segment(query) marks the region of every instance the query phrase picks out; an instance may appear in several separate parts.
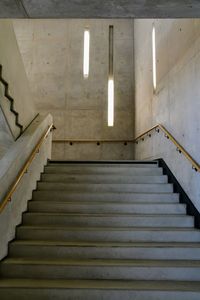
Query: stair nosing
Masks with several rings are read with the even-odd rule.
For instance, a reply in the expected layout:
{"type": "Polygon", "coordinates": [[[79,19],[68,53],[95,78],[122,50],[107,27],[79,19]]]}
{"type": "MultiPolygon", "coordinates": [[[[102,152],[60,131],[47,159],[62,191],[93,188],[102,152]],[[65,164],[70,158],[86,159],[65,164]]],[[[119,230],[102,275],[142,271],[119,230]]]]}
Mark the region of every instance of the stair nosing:
{"type": "Polygon", "coordinates": [[[191,291],[200,291],[200,287],[199,282],[191,281],[174,281],[142,280],[93,280],[81,280],[73,279],[67,280],[59,279],[61,280],[41,279],[28,279],[24,278],[20,279],[4,279],[2,278],[0,282],[0,288],[27,288],[38,289],[47,288],[52,289],[56,288],[61,289],[77,289],[79,290],[84,289],[88,289],[95,290],[93,289],[106,290],[114,289],[119,290],[130,290],[155,291],[191,291]]]}
{"type": "Polygon", "coordinates": [[[128,242],[114,242],[92,241],[76,241],[50,240],[29,240],[23,239],[21,240],[14,240],[9,243],[12,245],[20,245],[39,246],[37,245],[44,246],[53,246],[80,247],[97,247],[104,248],[102,247],[121,248],[127,247],[132,248],[148,248],[146,247],[155,248],[155,247],[162,248],[183,248],[181,247],[188,248],[195,248],[200,249],[200,243],[198,242],[168,242],[170,241],[164,242],[155,242],[149,241],[145,242],[140,241],[128,242]]]}
{"type": "Polygon", "coordinates": [[[133,227],[135,226],[127,227],[107,227],[109,226],[102,227],[98,227],[92,226],[94,227],[86,226],[52,226],[42,225],[38,226],[32,225],[20,225],[19,224],[18,229],[25,229],[44,230],[54,230],[79,231],[105,231],[106,228],[108,232],[109,231],[115,231],[113,232],[120,231],[126,231],[130,232],[131,228],[133,232],[136,231],[143,231],[168,232],[176,232],[174,231],[183,232],[197,232],[200,234],[199,230],[194,228],[184,227],[133,227]]]}
{"type": "Polygon", "coordinates": [[[127,267],[144,267],[142,268],[149,267],[170,267],[168,268],[177,267],[182,267],[186,268],[189,267],[193,267],[200,268],[200,260],[191,260],[193,259],[185,260],[175,260],[169,259],[171,260],[157,259],[159,260],[151,259],[77,259],[73,258],[65,259],[55,259],[21,258],[11,258],[7,257],[9,258],[4,259],[1,263],[5,265],[39,265],[62,266],[98,266],[127,267]]]}

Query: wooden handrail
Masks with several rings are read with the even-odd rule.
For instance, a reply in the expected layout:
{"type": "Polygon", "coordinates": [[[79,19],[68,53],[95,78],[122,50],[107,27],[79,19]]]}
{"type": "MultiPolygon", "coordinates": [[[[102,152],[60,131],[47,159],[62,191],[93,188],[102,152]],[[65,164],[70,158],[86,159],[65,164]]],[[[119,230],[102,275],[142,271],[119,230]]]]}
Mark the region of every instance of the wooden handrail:
{"type": "Polygon", "coordinates": [[[185,149],[185,148],[181,146],[179,142],[175,139],[163,125],[159,124],[158,124],[141,134],[137,137],[134,140],[134,142],[138,143],[138,140],[142,139],[147,135],[154,130],[158,130],[160,129],[170,141],[174,142],[173,143],[176,147],[179,152],[183,154],[192,165],[192,167],[195,171],[200,172],[200,166],[193,158],[185,149]]]}
{"type": "Polygon", "coordinates": [[[50,131],[54,128],[53,124],[50,124],[47,129],[39,140],[37,144],[34,148],[30,155],[26,161],[24,165],[18,174],[17,177],[14,182],[11,186],[8,193],[6,195],[3,200],[0,204],[0,212],[2,212],[4,208],[11,199],[12,196],[19,184],[24,175],[27,171],[28,168],[32,162],[36,155],[40,149],[43,142],[48,135],[50,131]]]}

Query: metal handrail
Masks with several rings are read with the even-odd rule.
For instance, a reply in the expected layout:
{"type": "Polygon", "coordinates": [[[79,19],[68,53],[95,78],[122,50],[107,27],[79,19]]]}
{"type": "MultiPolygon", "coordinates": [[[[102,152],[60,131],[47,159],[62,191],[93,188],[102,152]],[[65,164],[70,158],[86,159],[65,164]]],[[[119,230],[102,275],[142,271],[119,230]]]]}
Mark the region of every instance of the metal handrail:
{"type": "Polygon", "coordinates": [[[132,139],[59,139],[51,141],[54,143],[113,143],[111,142],[121,143],[125,142],[129,143],[133,143],[135,141],[132,139]]]}
{"type": "Polygon", "coordinates": [[[3,200],[0,204],[0,213],[2,212],[4,208],[11,199],[11,198],[19,184],[24,175],[27,171],[27,170],[34,159],[36,155],[39,151],[45,139],[48,135],[51,130],[54,129],[54,125],[52,124],[50,125],[49,125],[47,129],[39,140],[37,144],[34,148],[30,155],[26,161],[24,165],[18,174],[17,177],[14,182],[11,186],[9,190],[3,200]]]}
{"type": "Polygon", "coordinates": [[[135,141],[137,144],[140,139],[144,139],[145,135],[150,135],[150,133],[154,130],[156,130],[158,133],[160,129],[163,133],[164,133],[166,138],[167,138],[171,141],[172,141],[175,146],[176,146],[178,152],[183,154],[192,165],[192,167],[195,171],[200,172],[200,166],[193,158],[185,149],[184,147],[180,145],[180,144],[169,132],[163,125],[159,124],[158,124],[156,125],[144,132],[134,139],[134,143],[135,141]]]}

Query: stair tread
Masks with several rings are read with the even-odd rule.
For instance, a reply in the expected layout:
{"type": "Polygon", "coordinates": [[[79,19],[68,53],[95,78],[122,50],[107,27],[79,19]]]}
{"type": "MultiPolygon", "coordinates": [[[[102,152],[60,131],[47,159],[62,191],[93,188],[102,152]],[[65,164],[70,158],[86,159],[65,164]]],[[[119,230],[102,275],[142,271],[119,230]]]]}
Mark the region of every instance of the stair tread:
{"type": "Polygon", "coordinates": [[[66,289],[101,289],[112,289],[121,290],[119,289],[127,290],[153,290],[188,291],[200,291],[200,287],[199,282],[191,281],[153,281],[147,280],[149,281],[143,280],[144,281],[136,280],[76,280],[60,280],[38,279],[28,279],[24,278],[20,279],[6,279],[2,278],[0,281],[0,288],[47,288],[51,289],[55,288],[66,289]]]}
{"type": "Polygon", "coordinates": [[[76,217],[119,217],[138,218],[161,218],[184,218],[182,219],[189,218],[193,218],[193,216],[182,214],[174,214],[170,215],[162,214],[145,214],[121,213],[114,213],[116,212],[110,213],[66,213],[46,212],[25,212],[24,215],[26,214],[26,215],[45,216],[57,216],[76,217]]]}
{"type": "MultiPolygon", "coordinates": [[[[151,174],[153,175],[146,174],[142,175],[126,174],[121,175],[119,174],[107,174],[105,175],[97,174],[94,176],[101,177],[115,177],[134,178],[143,177],[141,178],[152,177],[167,177],[167,175],[159,175],[151,174]]],[[[59,176],[74,177],[72,176],[84,177],[84,176],[88,177],[88,176],[92,177],[95,175],[93,174],[87,174],[81,173],[83,174],[74,174],[70,172],[70,174],[65,174],[57,172],[47,173],[43,172],[42,175],[49,176],[55,176],[55,175],[59,177],[59,176]]]]}
{"type": "Polygon", "coordinates": [[[113,164],[122,163],[140,163],[144,163],[158,164],[158,162],[154,160],[100,160],[87,160],[89,161],[78,160],[72,161],[74,160],[50,160],[49,162],[48,160],[48,165],[55,164],[65,164],[63,163],[70,164],[90,164],[97,163],[101,165],[103,163],[113,164]]]}
{"type": "Polygon", "coordinates": [[[83,170],[87,168],[90,169],[100,168],[103,169],[107,168],[112,169],[128,169],[126,168],[133,169],[155,169],[159,168],[158,165],[154,164],[145,164],[141,163],[137,164],[130,164],[126,163],[128,164],[79,164],[52,164],[45,166],[45,169],[61,168],[66,168],[72,169],[74,168],[83,169],[83,170]]]}
{"type": "MultiPolygon", "coordinates": [[[[164,194],[173,195],[180,195],[177,193],[169,192],[169,191],[164,193],[148,192],[131,192],[117,191],[119,192],[113,191],[102,191],[101,194],[106,195],[114,194],[118,194],[123,195],[123,194],[140,195],[156,195],[160,194],[160,195],[164,194]]],[[[36,192],[40,193],[38,194],[45,193],[43,194],[48,193],[51,195],[53,193],[57,194],[60,193],[65,193],[67,192],[64,190],[60,190],[53,191],[49,190],[36,190],[33,192],[38,193],[36,192]]],[[[76,191],[70,190],[66,193],[69,194],[88,194],[96,194],[96,192],[92,191],[76,191]]]]}
{"type": "Polygon", "coordinates": [[[21,225],[17,228],[40,230],[57,230],[76,231],[106,231],[104,230],[111,231],[131,231],[129,230],[138,231],[168,231],[172,232],[176,231],[185,232],[195,232],[200,233],[199,229],[184,227],[166,227],[162,228],[158,227],[133,227],[135,226],[127,227],[111,227],[105,226],[107,227],[103,227],[97,226],[99,227],[92,226],[94,227],[84,226],[56,226],[42,225],[36,226],[38,225],[21,225]]]}
{"type": "MultiPolygon", "coordinates": [[[[151,194],[152,196],[152,194],[156,195],[161,193],[157,192],[159,193],[154,192],[150,193],[152,192],[128,192],[120,191],[122,192],[105,191],[106,192],[102,192],[102,194],[111,194],[115,193],[124,195],[122,194],[126,193],[124,194],[131,194],[142,195],[151,194]]],[[[36,190],[33,192],[45,193],[48,191],[46,190],[36,190]]],[[[173,195],[178,195],[178,193],[174,193],[170,191],[171,192],[167,191],[169,192],[166,192],[166,194],[173,195]]],[[[64,192],[63,190],[57,191],[57,190],[55,191],[50,191],[50,193],[54,192],[56,193],[60,193],[58,192],[62,193],[64,192]]],[[[82,195],[82,190],[81,192],[75,191],[76,192],[72,191],[68,191],[67,193],[81,193],[82,195]]],[[[91,191],[87,191],[84,193],[88,193],[89,194],[93,192],[91,191]]]]}
{"type": "Polygon", "coordinates": [[[167,247],[176,248],[182,247],[186,248],[200,248],[200,242],[147,242],[116,242],[86,241],[67,241],[59,240],[61,241],[41,240],[15,240],[11,242],[11,244],[20,245],[42,245],[53,246],[82,247],[129,247],[133,248],[136,247],[156,247],[163,248],[167,247]]]}
{"type": "MultiPolygon", "coordinates": [[[[182,206],[186,206],[186,204],[177,202],[168,202],[170,203],[162,202],[148,202],[140,201],[142,202],[133,201],[135,202],[129,201],[111,201],[111,202],[104,200],[99,201],[87,200],[76,200],[78,201],[68,200],[63,201],[57,200],[52,201],[54,202],[49,202],[50,204],[53,203],[67,204],[80,205],[90,204],[91,205],[104,205],[102,206],[109,205],[122,205],[120,206],[129,205],[145,205],[143,206],[150,205],[172,205],[176,206],[178,205],[182,206]]],[[[28,202],[35,203],[42,203],[45,201],[43,200],[38,200],[34,199],[36,200],[31,200],[28,202]]]]}
{"type": "MultiPolygon", "coordinates": [[[[88,184],[93,186],[98,185],[102,185],[119,186],[117,185],[124,186],[141,186],[145,185],[152,186],[152,185],[157,186],[172,186],[172,184],[170,183],[103,183],[99,182],[101,183],[88,183],[88,184]]],[[[72,183],[60,182],[54,182],[44,181],[40,181],[37,183],[41,183],[49,185],[50,184],[59,184],[72,185],[85,186],[86,184],[87,183],[70,182],[72,183]]]]}
{"type": "Polygon", "coordinates": [[[86,163],[88,162],[77,164],[79,163],[57,163],[49,164],[45,167],[75,167],[82,168],[87,167],[91,168],[100,167],[104,168],[105,167],[116,167],[114,168],[123,167],[131,167],[135,168],[143,166],[146,167],[155,168],[159,165],[156,163],[150,163],[152,162],[145,163],[141,161],[142,162],[132,163],[127,161],[126,163],[119,162],[117,163],[108,163],[110,162],[99,163],[95,162],[91,163],[86,163]]]}
{"type": "Polygon", "coordinates": [[[46,259],[17,258],[9,258],[9,257],[2,261],[2,263],[7,265],[11,264],[34,265],[52,265],[83,266],[112,266],[141,267],[193,267],[200,268],[200,260],[152,260],[142,259],[138,260],[134,259],[71,259],[73,258],[67,259],[59,259],[55,260],[51,259],[48,259],[48,255],[46,259]]]}
{"type": "Polygon", "coordinates": [[[66,289],[73,290],[119,290],[134,291],[171,292],[196,292],[199,296],[200,288],[199,280],[200,276],[200,231],[193,227],[194,217],[186,215],[186,204],[179,203],[179,193],[173,193],[173,184],[167,182],[167,177],[155,161],[122,161],[105,161],[101,164],[96,162],[52,161],[47,165],[30,202],[28,211],[23,214],[23,223],[17,227],[16,239],[10,242],[9,254],[1,263],[1,270],[0,291],[14,293],[28,290],[40,293],[43,289],[47,291],[53,289],[57,291],[66,289]]]}
{"type": "MultiPolygon", "coordinates": [[[[43,178],[38,182],[41,183],[54,184],[58,184],[63,183],[61,184],[78,185],[100,185],[139,185],[143,184],[148,185],[169,185],[171,184],[166,181],[167,182],[155,182],[152,180],[152,182],[134,182],[136,175],[134,178],[130,178],[134,181],[133,182],[129,182],[127,183],[118,181],[120,182],[113,181],[115,182],[110,181],[108,182],[107,183],[106,179],[93,182],[94,181],[90,181],[90,179],[86,179],[85,181],[78,181],[80,180],[73,181],[69,181],[69,182],[64,179],[54,180],[56,179],[50,180],[45,179],[47,178],[43,178]]],[[[160,179],[161,176],[159,176],[154,176],[157,180],[157,177],[160,179]]],[[[75,178],[70,178],[74,176],[70,176],[70,177],[66,179],[73,179],[75,178]]],[[[145,177],[150,177],[152,178],[152,176],[147,176],[145,177]]],[[[51,175],[50,173],[49,175],[51,175]]],[[[91,177],[93,177],[92,175],[91,177]]],[[[137,177],[138,179],[138,176],[137,177]]],[[[145,178],[144,179],[145,181],[145,178]]]]}

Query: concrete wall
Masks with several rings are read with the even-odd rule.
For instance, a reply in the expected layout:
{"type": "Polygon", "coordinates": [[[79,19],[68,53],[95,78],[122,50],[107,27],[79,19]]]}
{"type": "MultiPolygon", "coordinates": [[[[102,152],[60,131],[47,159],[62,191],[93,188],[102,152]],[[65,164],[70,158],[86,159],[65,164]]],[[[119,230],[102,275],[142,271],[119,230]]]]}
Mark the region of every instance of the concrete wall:
{"type": "MultiPolygon", "coordinates": [[[[9,93],[14,99],[14,107],[15,111],[19,113],[19,122],[25,128],[36,115],[33,99],[29,87],[29,83],[25,71],[22,59],[21,57],[13,28],[12,21],[6,20],[0,20],[0,41],[1,45],[0,50],[0,63],[2,66],[2,74],[4,79],[8,82],[9,86],[9,93]]],[[[4,87],[1,82],[0,87],[0,104],[13,131],[16,137],[18,133],[15,129],[15,120],[14,116],[10,111],[10,104],[8,99],[4,95],[4,87]]]]}
{"type": "MultiPolygon", "coordinates": [[[[29,168],[27,174],[24,175],[12,197],[11,202],[8,203],[0,214],[0,259],[7,255],[7,250],[8,242],[14,238],[16,226],[21,223],[22,214],[27,208],[27,203],[32,197],[32,192],[36,187],[37,180],[40,180],[40,175],[48,158],[51,159],[51,148],[52,134],[49,134],[29,168]]],[[[49,115],[44,118],[39,118],[33,122],[27,130],[17,141],[13,143],[0,161],[0,202],[3,201],[4,197],[21,169],[42,135],[44,132],[52,122],[52,117],[49,115]]]]}
{"type": "Polygon", "coordinates": [[[0,160],[9,148],[14,142],[14,137],[12,135],[8,125],[6,121],[5,117],[1,108],[0,109],[0,160]]]}
{"type": "MultiPolygon", "coordinates": [[[[14,27],[27,74],[34,97],[37,110],[41,112],[50,112],[53,116],[56,129],[53,139],[129,139],[133,137],[133,20],[71,20],[14,20],[14,27]],[[108,68],[108,29],[110,24],[114,24],[114,61],[115,83],[115,125],[112,129],[107,127],[107,90],[108,68]],[[91,33],[90,76],[88,80],[83,79],[82,71],[83,61],[83,34],[85,26],[89,26],[91,33]]],[[[132,145],[114,144],[105,144],[98,146],[94,144],[76,144],[72,146],[65,143],[53,145],[53,159],[128,159],[133,157],[132,145]]]]}
{"type": "MultiPolygon", "coordinates": [[[[189,19],[187,20],[136,20],[134,25],[135,43],[135,105],[136,109],[135,116],[135,134],[136,136],[157,123],[163,124],[188,151],[200,163],[200,141],[199,137],[200,129],[200,86],[199,82],[200,74],[200,23],[199,19],[189,19]],[[152,26],[153,21],[155,23],[156,31],[157,71],[157,89],[155,94],[153,93],[152,72],[152,46],[151,42],[152,26]]],[[[198,209],[200,210],[200,174],[192,170],[191,166],[182,155],[178,154],[175,147],[161,134],[154,133],[151,139],[147,138],[136,147],[135,154],[137,159],[159,158],[163,157],[198,209]]]]}

